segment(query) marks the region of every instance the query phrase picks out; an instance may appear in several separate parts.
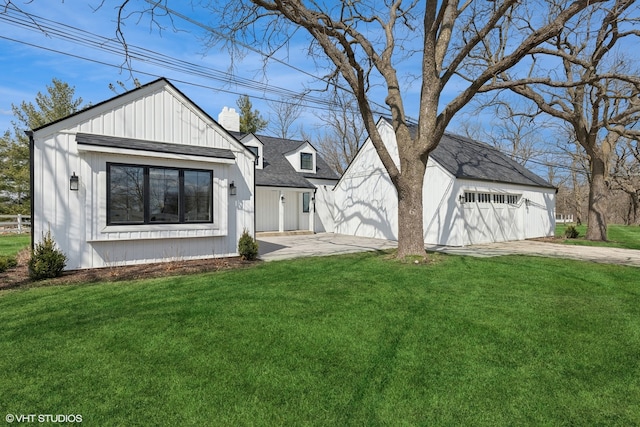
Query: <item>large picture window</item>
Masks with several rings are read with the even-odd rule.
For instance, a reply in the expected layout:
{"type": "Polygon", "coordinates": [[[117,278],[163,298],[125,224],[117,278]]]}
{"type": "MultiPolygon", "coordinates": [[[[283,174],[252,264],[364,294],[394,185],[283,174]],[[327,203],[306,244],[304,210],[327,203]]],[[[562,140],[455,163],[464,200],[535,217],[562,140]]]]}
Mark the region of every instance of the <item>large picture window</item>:
{"type": "Polygon", "coordinates": [[[209,170],[196,170],[135,165],[115,164],[108,163],[107,168],[107,221],[108,225],[131,224],[143,224],[164,223],[168,224],[213,222],[212,190],[213,186],[213,173],[209,170]]]}

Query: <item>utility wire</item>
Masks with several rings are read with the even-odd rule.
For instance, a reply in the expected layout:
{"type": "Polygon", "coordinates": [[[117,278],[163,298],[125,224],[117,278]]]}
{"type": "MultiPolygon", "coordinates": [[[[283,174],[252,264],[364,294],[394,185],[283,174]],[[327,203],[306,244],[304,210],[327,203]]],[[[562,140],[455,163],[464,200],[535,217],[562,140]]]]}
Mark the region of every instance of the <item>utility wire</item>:
{"type": "MultiPolygon", "coordinates": [[[[215,80],[242,88],[278,96],[282,99],[268,98],[264,95],[258,98],[275,102],[296,103],[288,99],[300,100],[305,103],[316,104],[315,108],[328,107],[335,105],[331,100],[307,94],[301,94],[292,90],[265,84],[230,74],[226,72],[185,61],[179,60],[152,50],[130,45],[129,50],[130,57],[138,61],[198,77],[215,80]]],[[[118,41],[111,39],[51,20],[31,14],[27,14],[29,21],[22,16],[7,12],[0,14],[0,20],[12,25],[84,46],[118,56],[122,55],[122,45],[118,41]],[[67,29],[62,31],[61,26],[67,29]]],[[[118,65],[42,46],[3,36],[0,37],[4,39],[80,59],[116,68],[123,69],[123,64],[118,65]]],[[[219,90],[223,92],[241,95],[244,93],[196,84],[183,80],[182,83],[219,90]]],[[[155,74],[136,70],[131,70],[142,74],[151,75],[155,74]]]]}
{"type": "MultiPolygon", "coordinates": [[[[271,61],[278,63],[326,84],[349,93],[353,93],[351,89],[340,85],[335,82],[323,77],[319,77],[305,70],[290,64],[270,54],[264,52],[254,47],[219,31],[214,27],[207,25],[162,4],[157,0],[144,0],[149,4],[162,10],[171,15],[179,18],[185,21],[232,43],[238,45],[263,57],[271,61]]],[[[369,102],[382,111],[386,111],[387,107],[373,101],[369,102]]],[[[378,111],[374,112],[377,114],[385,114],[378,111]]],[[[408,117],[410,119],[417,122],[415,119],[408,117]]]]}

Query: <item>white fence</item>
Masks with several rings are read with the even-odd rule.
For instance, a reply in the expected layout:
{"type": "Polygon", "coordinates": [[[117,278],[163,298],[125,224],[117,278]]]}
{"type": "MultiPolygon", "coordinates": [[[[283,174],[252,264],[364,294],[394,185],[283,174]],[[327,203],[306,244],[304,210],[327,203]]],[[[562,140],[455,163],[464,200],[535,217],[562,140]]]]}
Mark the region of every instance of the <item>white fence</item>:
{"type": "Polygon", "coordinates": [[[17,214],[19,215],[0,215],[0,232],[12,232],[21,233],[27,231],[31,225],[30,216],[23,215],[17,214]]]}
{"type": "Polygon", "coordinates": [[[564,224],[569,223],[573,223],[574,221],[573,215],[556,214],[556,223],[562,223],[564,224]]]}

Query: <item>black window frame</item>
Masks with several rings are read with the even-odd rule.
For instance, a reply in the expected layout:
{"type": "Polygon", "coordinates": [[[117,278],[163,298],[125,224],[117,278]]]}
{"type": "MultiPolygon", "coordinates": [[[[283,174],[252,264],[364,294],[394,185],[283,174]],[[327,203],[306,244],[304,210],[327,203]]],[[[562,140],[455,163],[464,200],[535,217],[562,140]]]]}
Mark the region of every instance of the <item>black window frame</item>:
{"type": "Polygon", "coordinates": [[[214,202],[213,185],[214,171],[210,169],[186,168],[169,167],[143,164],[136,164],[113,162],[107,162],[107,178],[106,182],[107,192],[106,200],[107,206],[107,225],[127,226],[144,225],[199,224],[206,224],[214,222],[214,202]],[[143,221],[113,221],[111,217],[112,200],[111,169],[114,166],[118,167],[143,168],[143,221]],[[161,169],[178,171],[178,221],[162,221],[152,220],[150,212],[150,169],[161,169]],[[186,220],[186,204],[185,183],[184,176],[185,172],[203,172],[209,174],[209,193],[210,203],[208,220],[186,220]]]}
{"type": "Polygon", "coordinates": [[[300,153],[300,169],[303,170],[313,170],[313,154],[311,153],[300,153]],[[305,161],[303,161],[303,158],[307,157],[308,155],[309,166],[308,168],[304,167],[305,161]]]}

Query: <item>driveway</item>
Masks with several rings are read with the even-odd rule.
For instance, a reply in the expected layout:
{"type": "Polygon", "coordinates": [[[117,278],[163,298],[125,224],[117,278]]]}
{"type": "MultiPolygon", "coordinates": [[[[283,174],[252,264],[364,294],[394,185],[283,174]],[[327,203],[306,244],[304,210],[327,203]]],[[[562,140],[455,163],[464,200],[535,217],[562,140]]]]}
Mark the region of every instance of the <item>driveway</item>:
{"type": "Polygon", "coordinates": [[[317,233],[319,234],[287,235],[263,237],[258,237],[260,258],[266,261],[312,256],[320,256],[380,250],[392,249],[397,247],[397,242],[386,240],[351,236],[329,233],[317,233]]]}
{"type": "MultiPolygon", "coordinates": [[[[640,251],[636,250],[613,248],[566,245],[529,240],[475,245],[464,247],[447,247],[430,245],[425,248],[429,251],[480,257],[489,257],[515,254],[581,260],[602,263],[626,265],[640,267],[640,251]]],[[[259,251],[260,258],[266,261],[312,256],[319,256],[390,249],[398,247],[396,241],[358,237],[329,233],[320,233],[305,235],[258,237],[260,246],[259,251]]]]}

